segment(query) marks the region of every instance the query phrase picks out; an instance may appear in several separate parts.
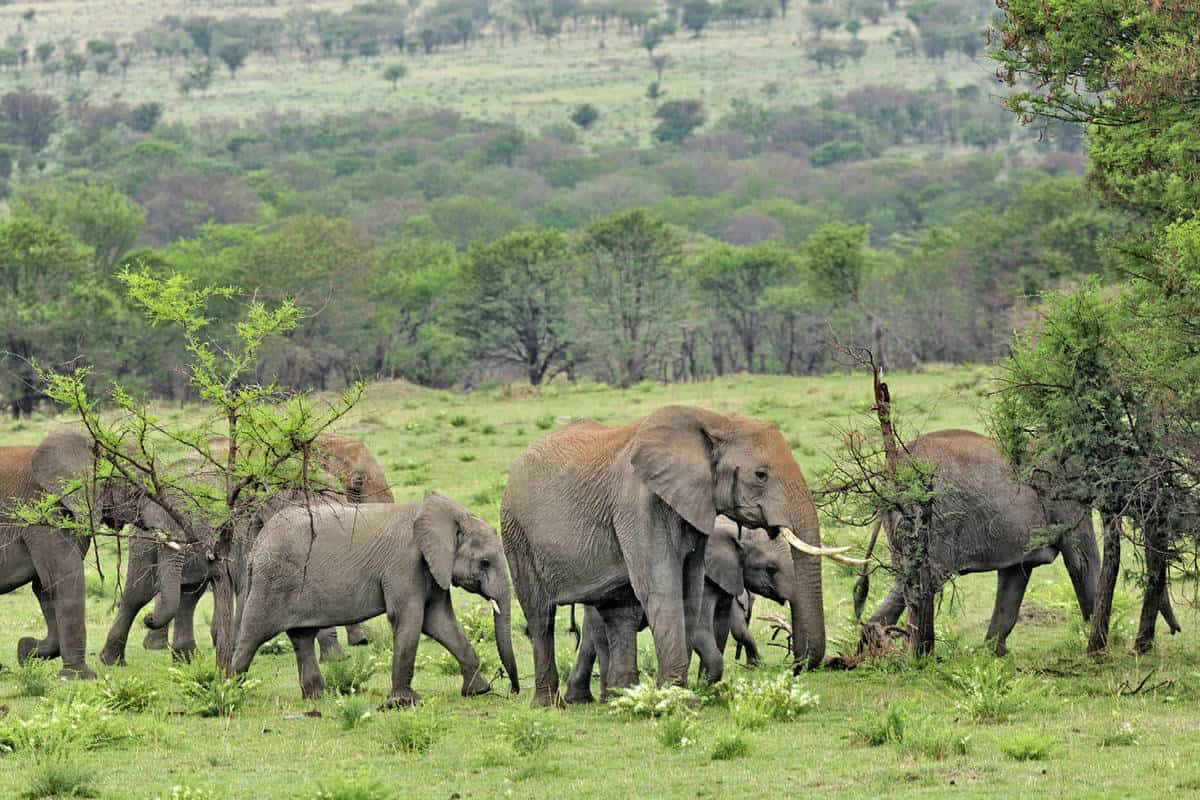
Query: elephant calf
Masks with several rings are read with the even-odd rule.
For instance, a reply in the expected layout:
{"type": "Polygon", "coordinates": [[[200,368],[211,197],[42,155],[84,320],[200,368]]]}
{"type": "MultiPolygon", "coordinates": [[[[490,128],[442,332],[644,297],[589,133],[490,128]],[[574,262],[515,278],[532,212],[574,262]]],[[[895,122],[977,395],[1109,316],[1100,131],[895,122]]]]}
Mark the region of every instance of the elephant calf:
{"type": "Polygon", "coordinates": [[[479,673],[480,661],[456,619],[449,590],[453,584],[492,601],[498,653],[515,693],[520,690],[511,640],[509,579],[497,534],[491,526],[445,496],[430,493],[421,503],[336,505],[284,509],[263,527],[249,554],[247,599],[241,609],[233,665],[234,673],[245,673],[260,645],[285,630],[295,649],[303,697],[320,697],[325,685],[314,654],[314,639],[319,628],[358,622],[386,612],[393,631],[392,687],[388,707],[416,705],[420,698],[411,685],[418,644],[422,631],[443,646],[458,660],[463,676],[462,692],[465,697],[490,691],[490,684],[479,673]]]}
{"type": "MultiPolygon", "coordinates": [[[[712,628],[718,650],[723,653],[730,633],[746,649],[748,662],[752,665],[760,662],[758,650],[747,624],[752,601],[748,591],[782,604],[795,602],[800,588],[793,569],[789,545],[781,539],[772,540],[763,529],[744,528],[739,532],[737,524],[727,518],[719,517],[704,552],[705,580],[700,619],[712,628]]],[[[608,635],[602,617],[594,608],[588,607],[585,612],[578,657],[569,677],[565,700],[572,703],[591,702],[590,681],[594,664],[599,660],[602,698],[607,697],[609,650],[608,635]]]]}

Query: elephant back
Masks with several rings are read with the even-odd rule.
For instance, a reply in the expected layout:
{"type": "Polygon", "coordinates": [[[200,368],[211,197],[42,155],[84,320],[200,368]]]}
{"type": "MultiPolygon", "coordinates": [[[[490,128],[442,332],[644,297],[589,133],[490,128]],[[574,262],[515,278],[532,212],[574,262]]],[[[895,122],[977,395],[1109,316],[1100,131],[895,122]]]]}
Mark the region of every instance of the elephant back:
{"type": "Polygon", "coordinates": [[[0,517],[11,511],[17,504],[30,500],[38,496],[42,491],[34,475],[32,467],[32,457],[36,448],[32,446],[0,446],[0,517]]]}

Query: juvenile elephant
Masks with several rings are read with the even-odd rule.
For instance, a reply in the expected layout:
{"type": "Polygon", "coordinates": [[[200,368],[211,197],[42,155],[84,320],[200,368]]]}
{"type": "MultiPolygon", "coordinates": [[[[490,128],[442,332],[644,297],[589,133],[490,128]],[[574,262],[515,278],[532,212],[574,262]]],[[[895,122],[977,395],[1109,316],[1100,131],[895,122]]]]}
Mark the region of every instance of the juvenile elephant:
{"type": "MultiPolygon", "coordinates": [[[[705,554],[705,579],[701,616],[712,629],[717,649],[723,653],[730,634],[747,650],[748,663],[755,666],[760,660],[757,646],[748,629],[748,619],[752,601],[748,592],[764,596],[781,604],[802,602],[802,588],[796,580],[788,545],[780,539],[773,539],[762,529],[740,528],[728,518],[720,517],[709,538],[705,554]]],[[[602,700],[607,697],[607,674],[609,658],[608,634],[602,618],[595,609],[588,607],[585,611],[579,654],[568,679],[566,703],[591,702],[590,681],[594,663],[599,662],[602,700]]]]}
{"type": "MultiPolygon", "coordinates": [[[[124,663],[126,643],[131,626],[142,608],[154,599],[154,610],[147,618],[148,631],[142,644],[148,649],[166,649],[169,627],[174,620],[174,637],[170,647],[176,655],[185,657],[195,650],[194,610],[208,585],[208,564],[197,548],[186,551],[168,549],[152,540],[130,541],[126,584],[115,619],[100,657],[104,664],[124,663]]],[[[355,503],[394,503],[394,497],[380,464],[363,443],[346,436],[326,434],[318,438],[315,453],[319,484],[355,503]]],[[[216,479],[207,461],[194,455],[172,466],[173,473],[190,473],[195,480],[216,479]]],[[[280,505],[268,503],[237,535],[240,540],[250,539],[280,505]]],[[[319,633],[322,658],[340,653],[336,630],[332,628],[319,633]]],[[[367,644],[367,637],[361,625],[355,624],[345,628],[350,645],[367,644]]],[[[217,457],[224,452],[227,440],[218,436],[209,441],[210,451],[217,457]]],[[[237,552],[242,553],[249,551],[250,541],[243,541],[237,552]]],[[[157,522],[167,528],[174,527],[164,515],[157,522]]]]}
{"type": "Polygon", "coordinates": [[[39,446],[0,446],[0,595],[31,583],[47,625],[47,635],[42,641],[26,636],[18,642],[18,661],[24,663],[29,657],[62,658],[64,676],[94,679],[95,675],[85,662],[86,643],[84,561],[91,539],[48,526],[26,524],[15,515],[15,508],[49,493],[60,495],[59,506],[77,519],[105,523],[115,528],[137,521],[142,501],[114,478],[63,494],[72,482],[90,479],[95,469],[90,439],[75,432],[51,433],[39,446]]]}
{"type": "Polygon", "coordinates": [[[492,688],[479,672],[479,659],[456,619],[449,590],[453,585],[488,598],[493,604],[497,649],[515,694],[520,689],[511,640],[510,587],[498,538],[492,527],[446,496],[431,493],[422,502],[397,505],[328,505],[307,509],[282,510],[267,523],[251,550],[248,567],[248,593],[241,614],[232,668],[238,674],[246,672],[259,646],[282,631],[286,631],[295,648],[303,697],[320,697],[325,685],[313,652],[314,636],[321,627],[357,622],[386,612],[393,631],[392,688],[388,706],[416,705],[420,698],[411,685],[418,642],[423,631],[454,655],[461,668],[463,696],[485,693],[492,688]]]}
{"type": "MultiPolygon", "coordinates": [[[[1032,568],[1052,562],[1061,553],[1085,621],[1092,612],[1100,563],[1090,509],[1073,502],[1045,499],[1030,485],[1019,482],[991,439],[970,431],[952,429],[928,433],[914,440],[909,448],[912,459],[936,466],[932,565],[938,588],[953,575],[997,571],[997,595],[987,636],[998,656],[1007,653],[1006,639],[1016,623],[1032,568]]],[[[906,607],[902,581],[898,579],[869,621],[894,626],[906,607]]],[[[897,520],[888,518],[886,526],[895,564],[903,556],[894,532],[897,520]]]]}
{"type": "Polygon", "coordinates": [[[705,546],[720,513],[748,527],[762,527],[797,547],[792,561],[796,579],[805,588],[792,610],[797,663],[819,664],[824,656],[825,640],[819,556],[842,552],[821,548],[816,511],[802,474],[779,431],[768,423],[687,406],[666,406],[623,428],[582,421],[550,434],[530,446],[513,464],[501,506],[502,540],[533,644],[537,705],[559,703],[553,632],[556,606],[573,602],[594,606],[606,624],[612,654],[607,685],[624,686],[637,682],[636,633],[644,611],[654,638],[660,684],[685,684],[691,651],[698,652],[707,674],[716,681],[722,675],[722,659],[709,626],[701,620],[705,546]]]}

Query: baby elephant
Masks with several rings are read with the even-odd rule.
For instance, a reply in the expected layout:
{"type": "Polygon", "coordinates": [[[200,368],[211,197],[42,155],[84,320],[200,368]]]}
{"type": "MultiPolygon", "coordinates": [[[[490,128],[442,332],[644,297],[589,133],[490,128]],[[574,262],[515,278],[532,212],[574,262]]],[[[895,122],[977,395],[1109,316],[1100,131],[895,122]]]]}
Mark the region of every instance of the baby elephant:
{"type": "Polygon", "coordinates": [[[462,669],[464,697],[484,693],[492,687],[479,673],[480,661],[456,619],[449,590],[452,584],[492,601],[497,649],[515,694],[520,690],[511,639],[510,586],[500,542],[495,529],[446,496],[430,493],[422,502],[403,504],[316,505],[311,509],[299,507],[282,510],[265,525],[250,552],[248,582],[233,660],[234,673],[245,673],[259,647],[281,631],[286,631],[296,652],[302,695],[306,698],[320,697],[325,685],[314,654],[314,637],[321,628],[356,623],[386,612],[393,634],[392,688],[387,707],[414,706],[420,698],[411,685],[418,644],[422,631],[450,651],[462,669]]]}

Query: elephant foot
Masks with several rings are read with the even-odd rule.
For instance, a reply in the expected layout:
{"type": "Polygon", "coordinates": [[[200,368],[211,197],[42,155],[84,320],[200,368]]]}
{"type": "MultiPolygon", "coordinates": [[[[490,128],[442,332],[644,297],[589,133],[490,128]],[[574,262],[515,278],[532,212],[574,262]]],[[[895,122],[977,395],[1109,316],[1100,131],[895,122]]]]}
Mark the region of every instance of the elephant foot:
{"type": "Polygon", "coordinates": [[[24,664],[32,658],[52,659],[60,656],[59,646],[55,645],[47,645],[44,640],[38,640],[31,637],[23,637],[18,641],[17,658],[19,664],[24,664]]]}
{"type": "Polygon", "coordinates": [[[168,648],[168,628],[164,627],[150,630],[145,636],[143,640],[143,648],[149,650],[163,650],[168,648]]]}
{"type": "Polygon", "coordinates": [[[68,680],[93,680],[97,679],[97,674],[85,664],[77,667],[68,666],[64,666],[59,673],[60,678],[68,680]]]}
{"type": "Polygon", "coordinates": [[[350,647],[366,646],[370,644],[369,638],[361,625],[346,626],[347,640],[350,647]]]}
{"type": "Polygon", "coordinates": [[[578,687],[570,686],[563,698],[566,704],[587,704],[594,703],[595,699],[590,690],[590,687],[578,687]]]}
{"type": "Polygon", "coordinates": [[[996,656],[1001,657],[1008,655],[1008,649],[1005,643],[997,639],[993,644],[993,651],[996,656]]]}
{"type": "Polygon", "coordinates": [[[173,662],[185,662],[190,663],[196,651],[196,646],[193,642],[191,645],[187,645],[180,647],[174,647],[171,649],[173,662]]]}
{"type": "Polygon", "coordinates": [[[302,682],[301,686],[302,698],[307,699],[317,699],[323,696],[325,688],[325,683],[323,679],[319,677],[315,680],[311,681],[302,682]]]}
{"type": "Polygon", "coordinates": [[[405,689],[393,692],[385,702],[379,706],[379,711],[385,711],[394,709],[411,708],[421,704],[420,695],[411,689],[405,689]]]}
{"type": "Polygon", "coordinates": [[[539,688],[535,691],[532,703],[534,707],[564,708],[563,698],[556,688],[552,689],[539,688]]]}
{"type": "Polygon", "coordinates": [[[335,637],[332,641],[318,639],[320,651],[319,659],[320,663],[326,663],[341,659],[344,654],[342,649],[335,637]]]}
{"type": "Polygon", "coordinates": [[[123,650],[119,651],[106,648],[99,654],[100,662],[106,666],[127,666],[126,659],[123,650]]]}
{"type": "Polygon", "coordinates": [[[467,697],[475,696],[488,693],[492,690],[491,684],[477,674],[475,674],[469,678],[465,678],[461,692],[462,696],[467,697]]]}

